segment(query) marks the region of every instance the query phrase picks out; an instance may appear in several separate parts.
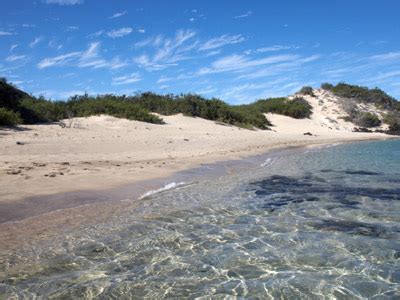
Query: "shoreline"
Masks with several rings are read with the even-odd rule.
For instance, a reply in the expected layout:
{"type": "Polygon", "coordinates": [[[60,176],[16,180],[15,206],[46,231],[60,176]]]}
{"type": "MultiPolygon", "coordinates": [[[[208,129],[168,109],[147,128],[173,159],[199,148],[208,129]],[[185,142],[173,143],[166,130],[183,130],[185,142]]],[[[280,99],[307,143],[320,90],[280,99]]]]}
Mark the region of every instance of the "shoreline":
{"type": "MultiPolygon", "coordinates": [[[[95,201],[76,206],[63,208],[59,208],[37,215],[28,217],[18,220],[12,220],[0,223],[0,240],[2,244],[0,251],[5,252],[16,250],[25,245],[33,245],[41,241],[45,241],[60,235],[63,232],[69,232],[75,229],[93,225],[100,224],[111,217],[117,217],[126,210],[136,206],[146,200],[146,197],[140,198],[144,193],[163,187],[163,184],[172,182],[181,176],[189,176],[193,179],[197,176],[197,179],[208,180],[212,180],[212,178],[229,175],[236,171],[244,170],[248,170],[252,167],[260,167],[260,163],[275,153],[278,154],[287,151],[292,153],[308,147],[322,147],[339,144],[393,139],[392,138],[375,138],[359,140],[349,140],[312,143],[301,145],[288,145],[284,147],[280,147],[270,148],[261,153],[244,156],[240,158],[216,161],[177,172],[170,176],[154,179],[147,180],[154,187],[134,196],[130,194],[136,186],[128,185],[114,187],[108,190],[108,194],[102,191],[91,190],[79,195],[84,197],[100,195],[106,195],[107,201],[95,201]],[[110,199],[116,195],[122,195],[119,199],[110,199]],[[210,172],[209,166],[215,167],[210,172]],[[129,193],[130,197],[126,197],[129,193]]],[[[55,200],[51,197],[68,196],[68,193],[48,196],[51,203],[55,200]]],[[[199,182],[199,180],[192,180],[188,184],[199,182]]],[[[137,186],[144,182],[139,181],[137,186]]],[[[43,200],[43,197],[39,197],[38,200],[43,200]]],[[[50,203],[47,200],[44,204],[50,203]]],[[[66,197],[67,201],[71,198],[66,197]]]]}
{"type": "Polygon", "coordinates": [[[281,152],[287,150],[295,148],[318,147],[332,145],[368,141],[394,139],[397,137],[386,136],[388,137],[373,137],[364,139],[336,139],[328,140],[308,141],[288,143],[284,146],[280,145],[271,144],[263,148],[254,149],[246,151],[238,151],[232,154],[226,156],[216,155],[206,158],[203,156],[188,162],[183,163],[181,167],[174,167],[160,170],[159,174],[146,178],[129,181],[130,182],[103,187],[91,188],[79,190],[74,189],[48,194],[41,194],[30,197],[26,197],[9,201],[0,201],[0,225],[10,223],[22,221],[28,219],[33,219],[53,212],[71,209],[103,203],[123,201],[129,198],[130,201],[144,198],[146,194],[150,193],[157,190],[163,190],[166,185],[173,183],[178,184],[187,182],[179,178],[181,174],[189,173],[189,175],[183,175],[189,183],[194,181],[190,179],[190,175],[201,180],[207,180],[221,176],[228,175],[229,171],[217,171],[213,170],[213,175],[208,171],[203,175],[199,175],[203,166],[210,166],[214,167],[225,163],[232,164],[233,169],[242,162],[250,161],[255,158],[260,156],[264,157],[275,151],[281,152]]]}

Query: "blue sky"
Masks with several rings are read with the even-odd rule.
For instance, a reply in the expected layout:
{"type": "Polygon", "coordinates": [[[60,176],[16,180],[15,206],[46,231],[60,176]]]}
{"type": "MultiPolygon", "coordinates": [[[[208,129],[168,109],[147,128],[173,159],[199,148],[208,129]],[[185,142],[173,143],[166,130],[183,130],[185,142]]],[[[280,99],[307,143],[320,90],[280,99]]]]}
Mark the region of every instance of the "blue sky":
{"type": "Polygon", "coordinates": [[[400,9],[400,0],[352,0],[318,1],[314,0],[252,1],[171,1],[73,0],[3,0],[0,15],[0,74],[21,88],[35,95],[42,95],[55,99],[65,99],[72,95],[87,92],[91,94],[115,93],[128,95],[141,91],[153,91],[159,93],[197,93],[207,97],[217,97],[234,104],[245,103],[265,97],[291,94],[304,85],[318,86],[323,82],[337,83],[341,81],[373,87],[378,86],[396,98],[400,98],[400,20],[398,16],[400,9]]]}

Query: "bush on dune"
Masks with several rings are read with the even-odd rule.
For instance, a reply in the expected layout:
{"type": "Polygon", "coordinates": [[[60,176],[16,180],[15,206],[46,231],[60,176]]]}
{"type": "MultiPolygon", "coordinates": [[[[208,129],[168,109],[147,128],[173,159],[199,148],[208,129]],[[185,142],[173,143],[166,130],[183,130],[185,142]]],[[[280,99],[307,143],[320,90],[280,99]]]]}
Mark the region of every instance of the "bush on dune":
{"type": "Polygon", "coordinates": [[[393,112],[388,114],[384,117],[383,122],[389,125],[389,132],[392,133],[400,134],[400,112],[393,112]]]}
{"type": "Polygon", "coordinates": [[[230,105],[218,99],[206,99],[198,95],[193,94],[179,95],[180,96],[167,95],[163,96],[148,92],[147,92],[128,99],[149,110],[164,115],[170,115],[180,113],[186,116],[197,117],[246,128],[251,128],[255,127],[261,129],[265,129],[271,124],[261,112],[253,109],[247,110],[246,108],[230,105]]]}
{"type": "Polygon", "coordinates": [[[331,91],[334,87],[332,84],[328,83],[325,83],[321,84],[321,89],[328,91],[331,91]]]}
{"type": "Polygon", "coordinates": [[[342,83],[340,83],[330,89],[334,94],[340,97],[354,99],[360,102],[371,103],[375,104],[377,107],[385,109],[394,109],[400,111],[400,103],[380,89],[378,88],[371,89],[364,87],[342,83]]]}
{"type": "MultiPolygon", "coordinates": [[[[169,115],[181,113],[186,116],[198,117],[250,129],[254,128],[267,129],[271,124],[263,113],[275,113],[299,119],[311,117],[312,107],[303,97],[297,97],[293,99],[283,98],[276,98],[262,99],[250,104],[237,106],[228,104],[218,99],[207,99],[195,94],[163,95],[147,92],[132,96],[101,95],[97,96],[81,95],[72,97],[66,101],[51,101],[42,97],[36,98],[20,90],[8,82],[5,78],[0,78],[0,100],[1,116],[0,125],[10,125],[22,123],[31,124],[57,122],[63,119],[75,117],[86,117],[94,115],[107,114],[116,117],[158,124],[162,124],[163,120],[154,114],[169,115]]],[[[324,82],[320,88],[331,91],[337,95],[342,97],[355,99],[361,102],[369,102],[390,110],[394,113],[383,120],[394,131],[398,130],[400,122],[400,103],[379,89],[372,89],[341,83],[335,86],[324,82]]],[[[360,112],[354,102],[349,101],[345,108],[349,115],[348,120],[353,122],[359,126],[368,127],[380,126],[381,121],[377,115],[360,112]]],[[[304,86],[298,94],[313,95],[312,87],[304,86]]]]}
{"type": "Polygon", "coordinates": [[[315,95],[313,91],[313,88],[309,86],[305,86],[303,87],[302,87],[298,93],[298,94],[307,95],[314,97],[315,97],[315,95]]]}
{"type": "Polygon", "coordinates": [[[21,123],[22,121],[19,115],[19,114],[7,109],[0,107],[0,126],[11,126],[16,125],[21,123]]]}
{"type": "Polygon", "coordinates": [[[91,97],[87,95],[75,96],[71,98],[66,102],[60,102],[56,104],[59,106],[63,106],[63,118],[78,117],[88,117],[94,115],[107,114],[119,118],[125,118],[130,120],[134,120],[158,124],[162,124],[163,123],[162,119],[157,116],[150,113],[144,108],[127,100],[125,96],[102,95],[104,96],[91,97]]]}
{"type": "Polygon", "coordinates": [[[381,121],[377,115],[372,113],[366,112],[361,112],[363,113],[359,113],[353,120],[353,123],[359,126],[364,127],[376,127],[380,126],[382,122],[381,121]]]}
{"type": "Polygon", "coordinates": [[[300,97],[289,100],[288,98],[272,98],[264,100],[260,100],[250,105],[263,113],[272,113],[279,114],[287,116],[298,119],[307,118],[311,116],[312,112],[312,108],[310,104],[304,99],[300,97]]]}

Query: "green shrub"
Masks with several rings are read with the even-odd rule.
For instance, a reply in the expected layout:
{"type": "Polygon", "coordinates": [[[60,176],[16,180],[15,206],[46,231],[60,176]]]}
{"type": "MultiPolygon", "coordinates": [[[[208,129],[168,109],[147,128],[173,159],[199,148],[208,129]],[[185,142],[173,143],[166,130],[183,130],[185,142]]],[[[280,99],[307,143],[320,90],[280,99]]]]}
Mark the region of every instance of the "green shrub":
{"type": "Polygon", "coordinates": [[[55,102],[49,101],[42,98],[37,99],[29,97],[25,97],[20,102],[20,109],[21,115],[24,120],[24,123],[28,124],[45,123],[50,122],[54,122],[58,121],[63,118],[64,114],[62,107],[55,102]]]}
{"type": "Polygon", "coordinates": [[[334,87],[332,84],[328,83],[325,83],[321,84],[321,89],[328,91],[331,91],[334,87]]]}
{"type": "Polygon", "coordinates": [[[255,127],[261,129],[265,129],[271,124],[261,112],[252,108],[245,106],[232,106],[218,99],[206,99],[198,95],[190,94],[176,96],[170,95],[157,95],[153,93],[147,92],[128,99],[153,112],[165,115],[170,115],[180,113],[187,116],[198,117],[206,119],[229,124],[245,128],[251,128],[255,127]]]}
{"type": "Polygon", "coordinates": [[[390,113],[385,116],[383,120],[383,122],[389,125],[389,127],[388,129],[389,133],[400,134],[400,113],[398,112],[396,113],[390,113]]]}
{"type": "Polygon", "coordinates": [[[127,100],[125,96],[102,95],[104,96],[91,97],[87,95],[81,96],[73,96],[69,101],[56,103],[58,106],[62,106],[64,114],[62,118],[79,117],[88,117],[93,115],[106,114],[119,118],[125,118],[130,120],[134,120],[158,124],[162,124],[163,120],[157,116],[152,114],[146,109],[137,104],[127,100]]]}
{"type": "Polygon", "coordinates": [[[262,112],[263,113],[272,113],[279,114],[295,118],[297,119],[308,118],[312,115],[312,107],[304,98],[298,97],[291,100],[284,98],[272,98],[264,100],[260,100],[254,103],[249,105],[262,112]]]}
{"type": "Polygon", "coordinates": [[[377,115],[372,113],[366,112],[362,113],[361,113],[352,121],[357,125],[363,127],[375,127],[380,126],[382,122],[381,121],[377,115]]]}
{"type": "Polygon", "coordinates": [[[0,107],[0,126],[11,126],[16,125],[21,123],[22,121],[18,113],[16,113],[10,110],[5,109],[0,107]]]}
{"type": "Polygon", "coordinates": [[[387,109],[391,109],[400,110],[400,106],[399,102],[381,90],[377,88],[369,89],[365,87],[361,87],[356,85],[351,85],[343,83],[339,83],[331,89],[334,94],[340,97],[349,98],[355,99],[361,102],[372,103],[376,105],[381,108],[387,109]]]}
{"type": "Polygon", "coordinates": [[[307,95],[314,97],[315,97],[315,95],[313,91],[313,88],[309,86],[305,86],[303,87],[302,87],[298,93],[300,94],[307,95]]]}

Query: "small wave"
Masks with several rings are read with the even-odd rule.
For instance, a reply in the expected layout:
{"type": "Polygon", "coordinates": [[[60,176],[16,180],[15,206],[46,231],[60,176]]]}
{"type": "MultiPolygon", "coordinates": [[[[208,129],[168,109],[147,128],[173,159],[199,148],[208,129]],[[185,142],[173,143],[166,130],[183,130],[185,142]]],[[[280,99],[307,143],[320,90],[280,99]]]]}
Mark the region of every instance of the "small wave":
{"type": "Polygon", "coordinates": [[[181,182],[177,183],[176,182],[172,182],[165,185],[165,186],[155,190],[151,190],[140,196],[139,199],[140,200],[147,197],[161,192],[179,187],[180,187],[186,184],[185,182],[181,182]]]}
{"type": "Polygon", "coordinates": [[[326,146],[325,148],[329,148],[338,146],[344,144],[339,142],[337,143],[335,143],[327,145],[326,146]]]}
{"type": "Polygon", "coordinates": [[[275,159],[270,157],[268,158],[264,161],[265,162],[261,164],[260,167],[264,167],[271,166],[275,161],[275,159]]]}

